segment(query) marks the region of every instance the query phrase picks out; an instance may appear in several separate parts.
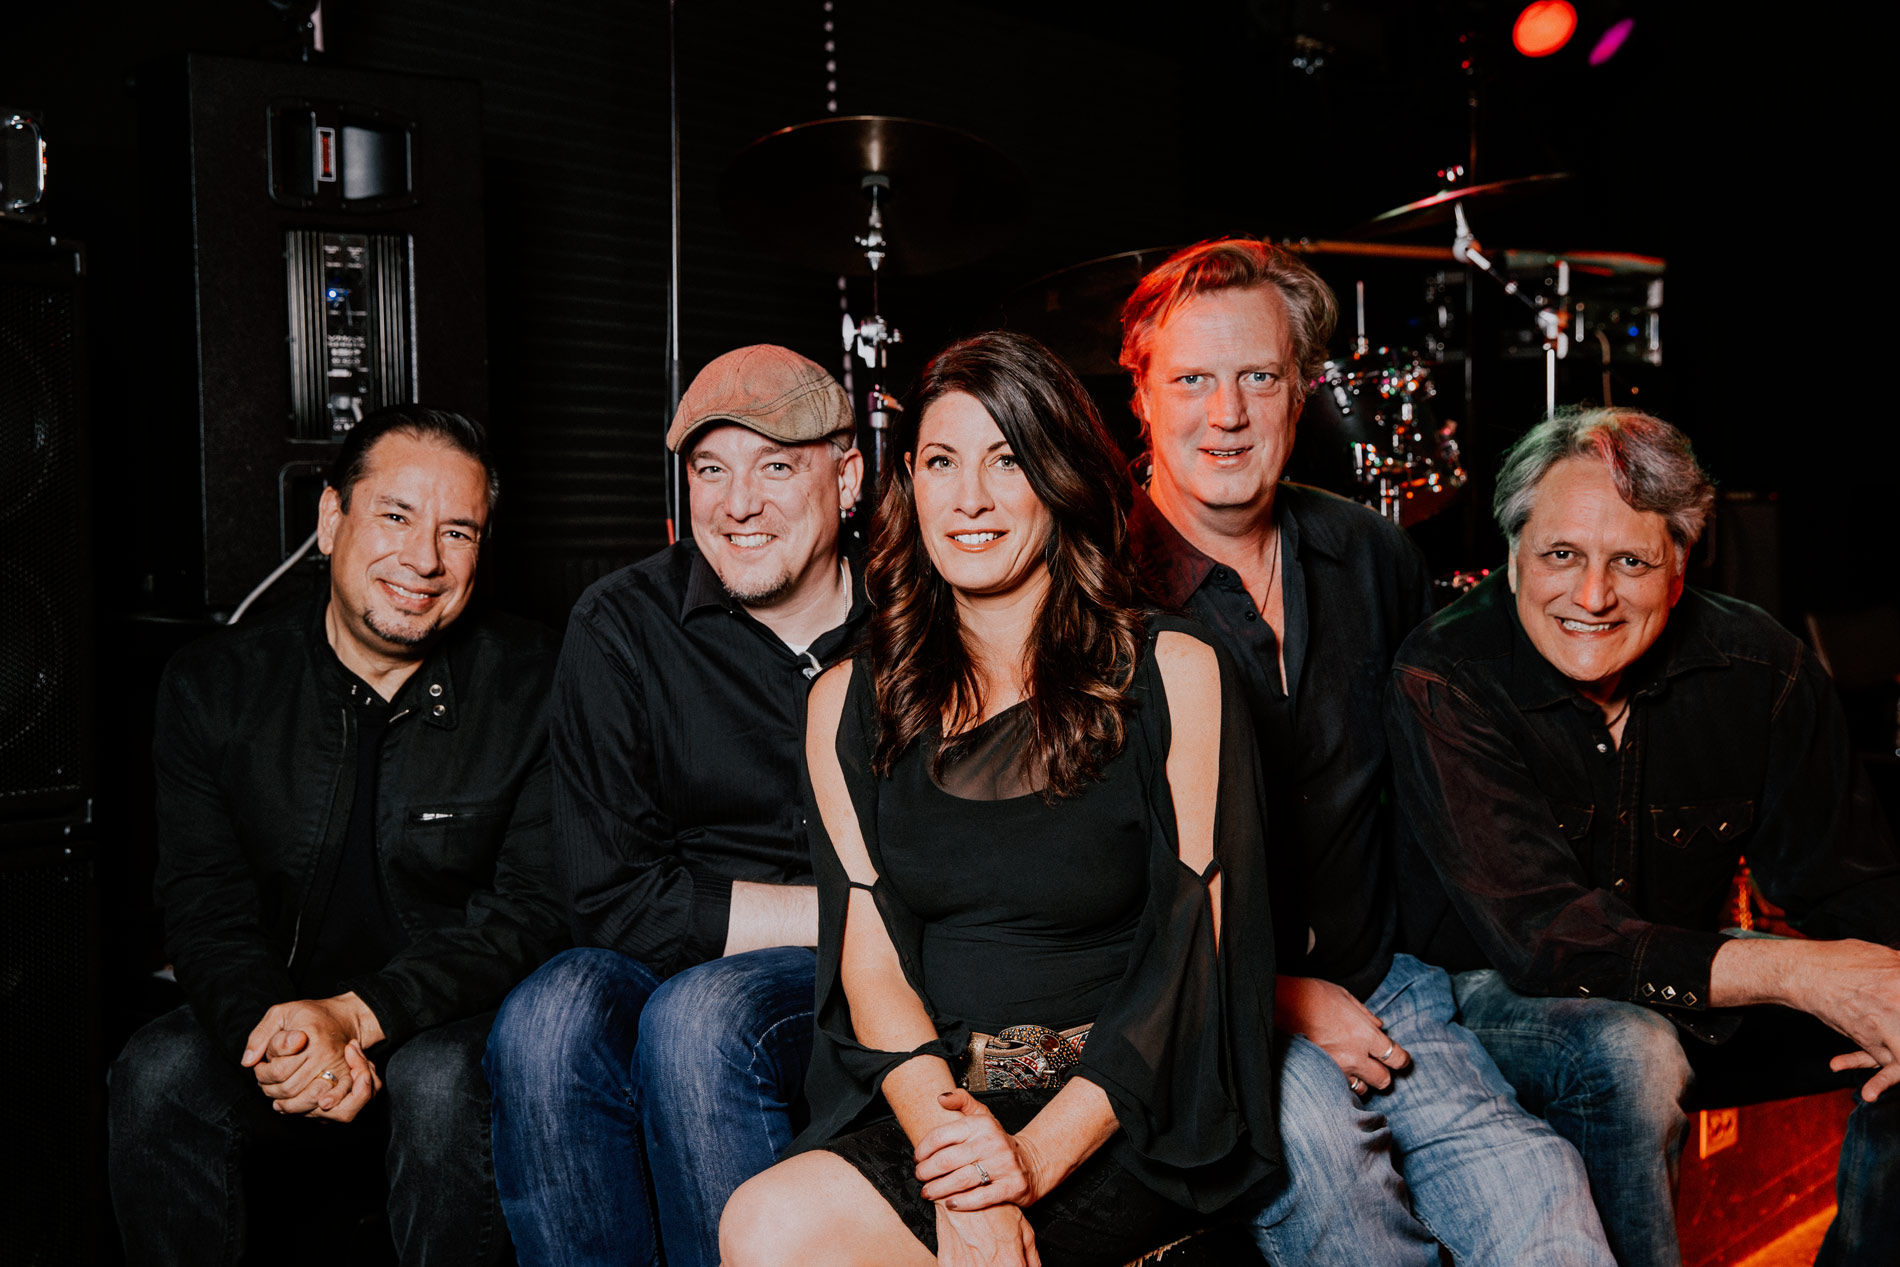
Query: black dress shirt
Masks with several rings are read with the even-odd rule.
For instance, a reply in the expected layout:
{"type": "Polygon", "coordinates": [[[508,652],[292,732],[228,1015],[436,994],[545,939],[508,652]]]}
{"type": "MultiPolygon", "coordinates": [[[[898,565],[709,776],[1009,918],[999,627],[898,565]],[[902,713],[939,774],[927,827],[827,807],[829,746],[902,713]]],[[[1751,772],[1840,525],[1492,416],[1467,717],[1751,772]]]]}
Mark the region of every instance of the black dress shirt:
{"type": "Polygon", "coordinates": [[[1167,521],[1144,491],[1137,489],[1130,525],[1140,578],[1153,600],[1195,617],[1222,642],[1237,666],[1255,726],[1269,797],[1268,831],[1279,972],[1332,980],[1365,999],[1388,971],[1396,927],[1391,861],[1394,825],[1379,701],[1393,655],[1409,631],[1430,612],[1430,580],[1421,555],[1401,532],[1369,509],[1320,490],[1283,482],[1276,492],[1285,634],[1285,686],[1281,685],[1279,643],[1235,572],[1197,550],[1167,521]]]}
{"type": "Polygon", "coordinates": [[[1403,947],[1454,971],[1493,965],[1524,994],[1615,998],[1656,1006],[1707,1040],[1731,1033],[1738,1016],[1706,1012],[1711,961],[1726,939],[1718,931],[1739,857],[1746,854],[1755,882],[1805,933],[1900,944],[1900,863],[1864,772],[1854,759],[1833,687],[1806,647],[1757,608],[1715,594],[1686,590],[1656,645],[1632,669],[1632,695],[1621,745],[1612,742],[1601,712],[1539,654],[1519,623],[1513,597],[1500,571],[1409,638],[1394,668],[1386,710],[1400,794],[1412,832],[1404,850],[1403,947]]]}
{"type": "Polygon", "coordinates": [[[712,568],[689,539],[605,578],[586,591],[572,614],[558,667],[551,730],[556,868],[576,943],[616,949],[665,976],[722,956],[733,881],[812,884],[799,782],[809,685],[819,668],[842,658],[858,639],[870,612],[856,579],[849,618],[798,655],[726,593],[712,568]]]}

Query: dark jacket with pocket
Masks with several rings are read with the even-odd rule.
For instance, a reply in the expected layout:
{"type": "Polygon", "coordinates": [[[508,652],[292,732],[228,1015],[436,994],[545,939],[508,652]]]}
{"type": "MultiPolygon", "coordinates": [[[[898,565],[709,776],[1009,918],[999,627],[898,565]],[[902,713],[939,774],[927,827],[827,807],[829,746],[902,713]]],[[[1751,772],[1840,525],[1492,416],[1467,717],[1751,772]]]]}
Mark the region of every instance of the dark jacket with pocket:
{"type": "MultiPolygon", "coordinates": [[[[156,890],[178,982],[202,1024],[234,1061],[266,1009],[308,995],[297,983],[324,915],[355,796],[357,730],[348,699],[349,676],[330,649],[322,625],[327,595],[192,643],[172,660],[160,685],[154,749],[159,827],[156,890]]],[[[381,754],[376,829],[378,878],[409,943],[378,970],[347,982],[377,1016],[391,1047],[424,1029],[495,1008],[518,981],[564,943],[564,924],[551,882],[547,714],[556,648],[548,631],[506,616],[466,615],[450,629],[399,693],[381,754]]]]}
{"type": "Polygon", "coordinates": [[[1491,966],[1523,994],[1614,998],[1654,1006],[1706,1040],[1724,1037],[1734,1016],[1708,1013],[1709,976],[1739,859],[1746,855],[1754,881],[1806,934],[1900,944],[1900,862],[1864,771],[1854,757],[1832,684],[1804,645],[1756,607],[1720,595],[1686,589],[1658,642],[1627,672],[1633,688],[1621,745],[1612,740],[1600,711],[1539,654],[1520,624],[1501,570],[1414,633],[1399,652],[1388,697],[1387,725],[1410,838],[1402,852],[1401,912],[1405,948],[1452,971],[1491,966]]]}

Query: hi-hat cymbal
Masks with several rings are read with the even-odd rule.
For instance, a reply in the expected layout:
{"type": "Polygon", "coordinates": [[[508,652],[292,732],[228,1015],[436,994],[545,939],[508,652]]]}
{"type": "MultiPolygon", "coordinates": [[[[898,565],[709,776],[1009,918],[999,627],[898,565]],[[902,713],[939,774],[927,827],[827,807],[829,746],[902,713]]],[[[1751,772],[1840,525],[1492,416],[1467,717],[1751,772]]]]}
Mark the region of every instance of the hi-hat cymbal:
{"type": "Polygon", "coordinates": [[[1539,174],[1444,190],[1384,212],[1349,231],[1346,237],[1374,237],[1450,223],[1453,219],[1455,205],[1478,200],[1489,202],[1549,191],[1572,176],[1567,172],[1539,174]]]}
{"type": "Polygon", "coordinates": [[[889,184],[879,190],[887,245],[881,272],[913,275],[941,271],[978,260],[1007,244],[1023,221],[1026,187],[1018,167],[995,147],[968,132],[920,120],[880,116],[840,116],[791,126],[754,141],[732,161],[721,182],[720,197],[729,219],[774,254],[835,273],[864,277],[871,270],[855,237],[864,234],[871,203],[864,178],[881,175],[889,184]]]}

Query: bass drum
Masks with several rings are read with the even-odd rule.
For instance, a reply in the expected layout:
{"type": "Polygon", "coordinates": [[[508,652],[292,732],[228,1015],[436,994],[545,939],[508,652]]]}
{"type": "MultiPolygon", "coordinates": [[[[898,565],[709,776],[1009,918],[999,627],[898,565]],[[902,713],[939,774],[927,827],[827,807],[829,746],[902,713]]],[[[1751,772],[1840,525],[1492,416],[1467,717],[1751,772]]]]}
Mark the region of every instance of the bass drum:
{"type": "Polygon", "coordinates": [[[1433,407],[1435,392],[1428,365],[1414,357],[1382,349],[1327,363],[1322,377],[1309,386],[1287,477],[1320,487],[1366,504],[1402,526],[1410,527],[1445,509],[1465,482],[1453,421],[1439,422],[1433,407]]]}

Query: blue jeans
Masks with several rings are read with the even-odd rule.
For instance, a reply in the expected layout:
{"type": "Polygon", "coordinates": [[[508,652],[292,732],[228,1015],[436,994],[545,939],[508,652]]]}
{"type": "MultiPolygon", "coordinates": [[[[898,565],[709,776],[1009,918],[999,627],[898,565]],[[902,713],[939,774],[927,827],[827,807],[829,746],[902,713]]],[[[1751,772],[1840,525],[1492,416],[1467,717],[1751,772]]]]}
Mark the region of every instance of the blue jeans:
{"type": "MultiPolygon", "coordinates": [[[[1779,1008],[1752,1008],[1735,1037],[1720,1046],[1682,1040],[1674,1024],[1652,1009],[1615,1000],[1530,997],[1518,994],[1493,969],[1462,973],[1454,981],[1462,1023],[1479,1036],[1525,1105],[1578,1147],[1611,1245],[1623,1267],[1675,1267],[1681,1260],[1674,1209],[1679,1159],[1691,1110],[1782,1098],[1863,1083],[1870,1071],[1829,1072],[1826,1061],[1852,1044],[1809,1016],[1779,1008]]],[[[1838,1169],[1838,1213],[1816,1260],[1818,1265],[1900,1263],[1900,1095],[1890,1091],[1874,1105],[1859,1103],[1849,1121],[1838,1169]]]]}
{"type": "Polygon", "coordinates": [[[1280,1123],[1287,1173],[1283,1184],[1252,1223],[1256,1245],[1270,1263],[1286,1267],[1376,1263],[1393,1267],[1437,1267],[1441,1241],[1461,1264],[1582,1264],[1611,1267],[1611,1259],[1576,1151],[1551,1129],[1524,1111],[1480,1043],[1455,1021],[1451,982],[1443,971],[1401,954],[1366,1004],[1413,1061],[1387,1091],[1353,1095],[1343,1072],[1319,1046],[1299,1035],[1281,1039],[1280,1123]]]}
{"type": "Polygon", "coordinates": [[[489,1160],[489,1097],[479,1066],[492,1012],[422,1031],[391,1052],[373,1048],[385,1088],[355,1120],[341,1126],[277,1115],[252,1074],[215,1043],[187,1008],[181,1007],[145,1025],[129,1041],[109,1073],[109,1185],[129,1264],[235,1264],[244,1256],[267,1262],[282,1256],[275,1242],[289,1230],[282,1208],[254,1210],[252,1197],[299,1193],[294,1232],[308,1244],[331,1232],[309,1216],[334,1213],[324,1195],[361,1187],[352,1179],[380,1161],[386,1181],[389,1227],[403,1265],[482,1264],[499,1261],[507,1242],[489,1160]],[[257,1173],[253,1156],[275,1147],[274,1172],[257,1173]]]}
{"type": "Polygon", "coordinates": [[[792,1108],[803,1082],[811,1048],[815,955],[808,949],[776,948],[710,961],[663,980],[636,960],[607,949],[577,947],[552,958],[510,994],[496,1019],[485,1064],[494,1096],[494,1152],[500,1199],[523,1266],[671,1263],[673,1267],[716,1267],[718,1218],[733,1189],[772,1164],[793,1139],[792,1108]]]}

